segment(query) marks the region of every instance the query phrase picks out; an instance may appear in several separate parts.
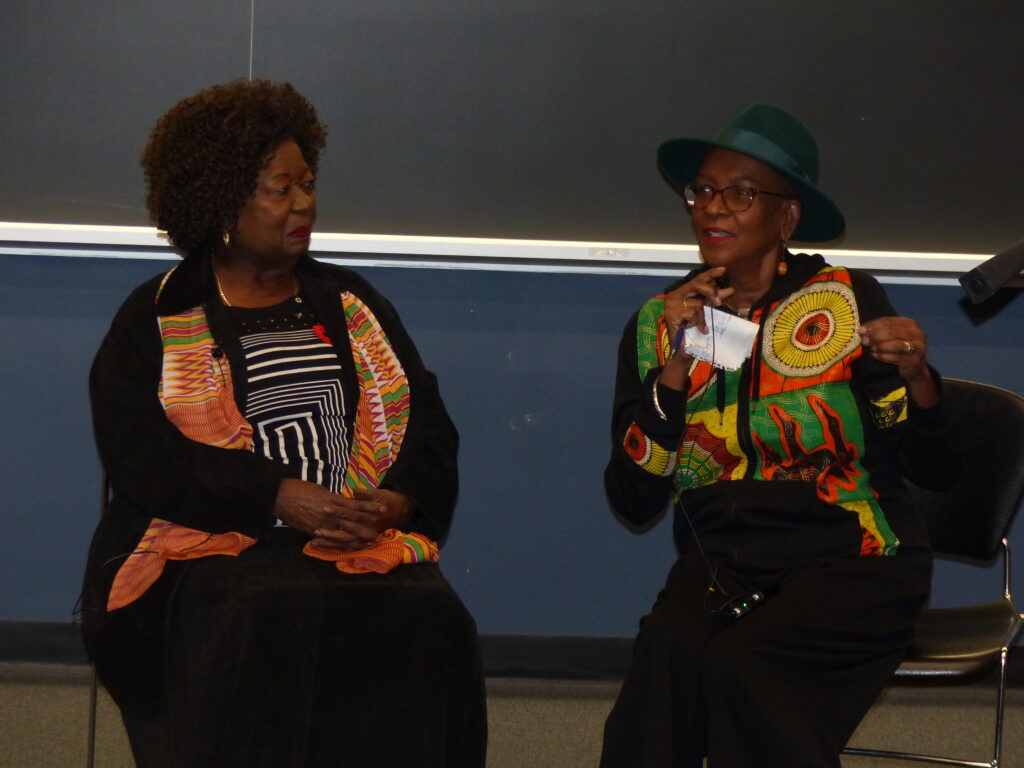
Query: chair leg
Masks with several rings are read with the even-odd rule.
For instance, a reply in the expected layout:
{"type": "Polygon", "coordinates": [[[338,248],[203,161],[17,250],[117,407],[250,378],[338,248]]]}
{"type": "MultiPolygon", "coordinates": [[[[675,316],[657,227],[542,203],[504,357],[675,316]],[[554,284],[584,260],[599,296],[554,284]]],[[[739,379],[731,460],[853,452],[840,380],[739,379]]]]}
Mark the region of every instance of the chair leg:
{"type": "Polygon", "coordinates": [[[1004,706],[1007,672],[1008,648],[1005,647],[1001,650],[999,668],[999,680],[997,698],[995,731],[994,752],[994,757],[992,763],[992,768],[999,768],[1001,753],[1001,744],[1004,716],[1004,706]]]}
{"type": "Polygon", "coordinates": [[[98,684],[98,677],[95,668],[93,668],[90,688],[89,707],[88,730],[86,764],[86,768],[93,768],[94,764],[97,714],[98,684]]]}
{"type": "Polygon", "coordinates": [[[1005,694],[1007,674],[1008,648],[1004,647],[1000,654],[996,709],[993,760],[984,762],[896,751],[868,749],[849,747],[843,749],[840,753],[844,754],[931,763],[938,765],[961,766],[972,768],[1000,768],[1002,731],[1003,729],[1005,694]]]}

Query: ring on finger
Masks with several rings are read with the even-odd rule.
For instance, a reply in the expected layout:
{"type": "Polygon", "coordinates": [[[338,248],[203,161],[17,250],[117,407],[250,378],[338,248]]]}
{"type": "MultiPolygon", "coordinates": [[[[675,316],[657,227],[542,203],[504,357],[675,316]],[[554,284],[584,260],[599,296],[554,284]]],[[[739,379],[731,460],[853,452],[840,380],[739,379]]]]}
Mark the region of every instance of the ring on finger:
{"type": "Polygon", "coordinates": [[[913,354],[916,350],[916,346],[911,342],[907,340],[903,340],[903,352],[906,354],[913,354]]]}

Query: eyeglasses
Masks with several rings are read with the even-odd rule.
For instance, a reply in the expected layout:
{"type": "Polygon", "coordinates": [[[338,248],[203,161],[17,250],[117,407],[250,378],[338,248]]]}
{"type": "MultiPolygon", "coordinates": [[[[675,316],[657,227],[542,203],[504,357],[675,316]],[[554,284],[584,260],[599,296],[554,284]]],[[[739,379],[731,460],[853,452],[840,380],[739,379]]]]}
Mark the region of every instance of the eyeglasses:
{"type": "Polygon", "coordinates": [[[684,187],[684,197],[689,210],[706,208],[720,193],[725,208],[731,212],[742,212],[749,209],[758,195],[762,194],[790,198],[791,194],[772,192],[742,185],[732,185],[719,190],[710,185],[690,183],[684,187]]]}

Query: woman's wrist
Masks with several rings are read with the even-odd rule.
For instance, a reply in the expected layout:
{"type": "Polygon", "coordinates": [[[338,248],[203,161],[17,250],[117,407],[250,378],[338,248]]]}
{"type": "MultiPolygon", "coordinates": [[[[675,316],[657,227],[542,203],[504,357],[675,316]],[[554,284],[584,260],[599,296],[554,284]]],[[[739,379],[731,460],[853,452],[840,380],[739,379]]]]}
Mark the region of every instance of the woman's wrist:
{"type": "Polygon", "coordinates": [[[677,391],[684,391],[687,387],[689,376],[689,370],[693,360],[692,356],[688,355],[684,352],[679,351],[666,362],[657,380],[664,386],[677,391]]]}
{"type": "MultiPolygon", "coordinates": [[[[904,383],[910,398],[919,408],[929,408],[937,404],[940,398],[940,392],[929,367],[925,366],[924,372],[918,375],[912,374],[908,377],[904,376],[904,383]]],[[[900,374],[904,373],[901,368],[900,374]]]]}

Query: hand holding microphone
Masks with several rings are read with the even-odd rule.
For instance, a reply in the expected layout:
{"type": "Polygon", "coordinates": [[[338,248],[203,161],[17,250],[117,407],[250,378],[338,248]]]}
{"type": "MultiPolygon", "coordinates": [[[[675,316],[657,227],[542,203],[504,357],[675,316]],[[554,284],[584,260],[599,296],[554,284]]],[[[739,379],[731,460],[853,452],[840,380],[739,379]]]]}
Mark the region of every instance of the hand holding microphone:
{"type": "Polygon", "coordinates": [[[714,267],[701,272],[692,279],[665,295],[664,319],[671,341],[672,356],[667,360],[659,380],[666,386],[680,391],[685,388],[692,357],[685,352],[684,335],[687,327],[696,327],[704,334],[710,333],[705,320],[704,306],[718,307],[736,291],[727,285],[726,267],[714,267]]]}
{"type": "Polygon", "coordinates": [[[728,286],[728,280],[725,267],[715,267],[702,272],[690,281],[666,294],[664,317],[670,332],[674,339],[681,325],[688,327],[697,327],[705,334],[709,333],[704,318],[704,306],[718,307],[722,305],[724,300],[735,293],[735,289],[728,286]]]}

